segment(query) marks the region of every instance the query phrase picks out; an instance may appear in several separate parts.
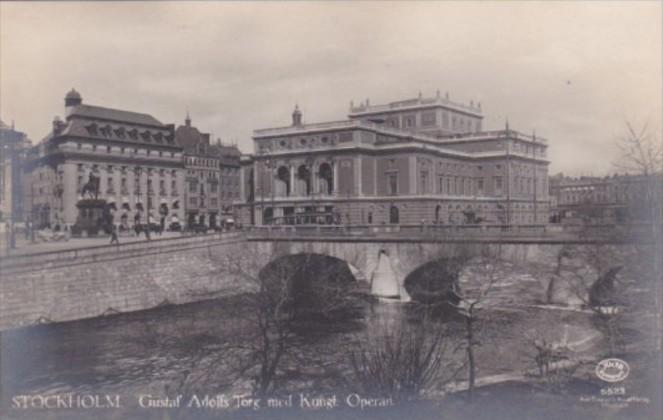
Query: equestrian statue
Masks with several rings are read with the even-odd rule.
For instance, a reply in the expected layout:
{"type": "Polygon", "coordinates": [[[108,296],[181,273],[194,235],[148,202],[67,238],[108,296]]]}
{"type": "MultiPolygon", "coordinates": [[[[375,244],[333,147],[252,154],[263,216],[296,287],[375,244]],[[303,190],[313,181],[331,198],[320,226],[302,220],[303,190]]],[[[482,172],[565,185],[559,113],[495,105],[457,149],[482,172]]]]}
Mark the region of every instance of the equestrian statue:
{"type": "Polygon", "coordinates": [[[90,173],[87,183],[82,187],[81,194],[84,198],[88,193],[91,197],[89,198],[98,199],[98,197],[100,186],[100,177],[97,177],[90,173]]]}

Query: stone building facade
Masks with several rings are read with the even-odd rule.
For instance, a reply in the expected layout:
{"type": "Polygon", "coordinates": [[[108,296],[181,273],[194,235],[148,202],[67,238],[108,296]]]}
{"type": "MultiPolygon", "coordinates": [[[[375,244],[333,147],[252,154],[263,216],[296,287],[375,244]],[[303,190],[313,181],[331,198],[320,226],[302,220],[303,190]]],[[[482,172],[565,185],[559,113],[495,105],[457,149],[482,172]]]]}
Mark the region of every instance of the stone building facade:
{"type": "Polygon", "coordinates": [[[9,220],[16,222],[25,221],[24,198],[22,191],[22,168],[25,161],[28,149],[31,147],[31,143],[26,134],[15,129],[14,124],[10,126],[0,120],[0,221],[9,220]]]}
{"type": "Polygon", "coordinates": [[[348,120],[313,124],[303,124],[301,111],[296,107],[289,127],[254,130],[255,155],[243,161],[241,223],[272,224],[340,223],[345,224],[457,224],[478,223],[527,224],[548,223],[548,162],[546,158],[547,143],[545,139],[511,130],[507,124],[503,130],[483,131],[480,104],[461,105],[437,94],[434,98],[419,98],[371,107],[368,100],[357,107],[351,106],[348,120]]]}
{"type": "Polygon", "coordinates": [[[184,125],[178,127],[175,131],[175,137],[178,144],[184,148],[184,164],[186,172],[184,198],[187,226],[202,225],[211,228],[220,228],[233,219],[233,200],[239,196],[239,150],[233,146],[224,145],[219,141],[215,144],[210,144],[210,134],[201,132],[192,125],[188,114],[184,125]]]}
{"type": "Polygon", "coordinates": [[[647,201],[648,190],[651,178],[641,175],[629,175],[625,174],[600,177],[585,176],[577,177],[567,177],[561,174],[550,177],[551,221],[557,223],[592,223],[605,224],[639,222],[646,221],[649,217],[647,201]]]}
{"type": "Polygon", "coordinates": [[[114,223],[122,228],[129,229],[136,224],[155,223],[167,224],[184,219],[184,180],[183,150],[175,141],[174,126],[163,124],[151,115],[84,104],[79,93],[72,89],[65,97],[65,119],[55,118],[52,130],[39,144],[30,150],[25,168],[27,181],[24,186],[24,195],[28,198],[29,212],[37,227],[71,226],[76,222],[78,214],[77,203],[83,198],[82,191],[91,175],[100,179],[98,198],[105,200],[110,207],[114,223]]]}

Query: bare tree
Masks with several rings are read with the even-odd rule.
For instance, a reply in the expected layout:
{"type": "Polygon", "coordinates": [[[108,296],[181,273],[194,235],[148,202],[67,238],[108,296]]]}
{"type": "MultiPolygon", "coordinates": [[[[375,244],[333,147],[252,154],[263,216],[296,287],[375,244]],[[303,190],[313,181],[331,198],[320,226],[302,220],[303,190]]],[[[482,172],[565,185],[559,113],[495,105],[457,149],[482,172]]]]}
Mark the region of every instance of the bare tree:
{"type": "Polygon", "coordinates": [[[480,319],[480,312],[487,307],[489,303],[490,293],[493,290],[499,279],[497,268],[498,258],[487,255],[484,255],[479,262],[483,267],[484,271],[480,277],[480,284],[473,289],[462,290],[458,287],[455,288],[454,293],[458,299],[457,311],[463,316],[465,332],[465,346],[467,357],[468,379],[468,401],[472,401],[475,386],[477,367],[475,353],[475,347],[481,344],[478,338],[479,334],[479,330],[476,325],[480,319]]]}
{"type": "MultiPolygon", "coordinates": [[[[653,297],[655,309],[656,325],[655,329],[659,335],[663,333],[663,213],[663,139],[654,135],[646,122],[639,131],[627,120],[625,134],[619,138],[617,145],[622,153],[615,166],[630,173],[645,177],[645,190],[643,201],[640,205],[648,210],[648,216],[651,227],[650,232],[653,246],[645,246],[641,247],[643,255],[650,256],[651,267],[648,271],[648,276],[654,289],[653,297]]],[[[660,336],[657,342],[661,343],[660,336]]]]}
{"type": "Polygon", "coordinates": [[[623,252],[619,252],[614,246],[597,243],[595,244],[563,247],[558,256],[558,265],[556,271],[556,281],[565,283],[571,296],[581,302],[582,306],[593,311],[599,327],[608,341],[608,354],[615,355],[623,348],[622,331],[625,317],[630,310],[629,292],[631,288],[631,284],[619,278],[618,274],[622,271],[626,257],[623,252]]]}
{"type": "Polygon", "coordinates": [[[439,386],[455,379],[464,366],[454,355],[458,350],[460,343],[451,329],[432,319],[430,315],[430,308],[426,308],[423,317],[409,323],[404,317],[388,322],[377,322],[377,326],[367,329],[350,354],[350,359],[356,384],[368,395],[390,396],[397,400],[405,400],[415,398],[435,384],[439,386]]]}
{"type": "Polygon", "coordinates": [[[297,363],[300,347],[296,336],[297,326],[311,319],[329,318],[351,305],[349,297],[353,286],[348,284],[349,269],[339,260],[329,265],[329,257],[308,253],[287,255],[286,249],[281,249],[274,243],[272,255],[260,259],[254,256],[230,256],[225,263],[229,272],[241,278],[244,283],[251,286],[244,299],[244,305],[247,315],[247,326],[242,338],[235,346],[239,379],[250,375],[254,393],[261,396],[276,393],[282,385],[281,378],[286,363],[297,363]]]}
{"type": "Polygon", "coordinates": [[[626,121],[626,133],[618,139],[617,145],[621,152],[621,155],[618,161],[614,163],[616,167],[631,173],[641,174],[646,176],[651,175],[660,174],[663,167],[663,144],[660,139],[656,139],[649,129],[649,124],[645,123],[639,131],[628,121],[626,121]]]}
{"type": "Polygon", "coordinates": [[[530,341],[534,349],[533,358],[538,370],[539,377],[547,390],[556,391],[562,391],[567,382],[571,380],[578,365],[571,358],[571,352],[566,342],[566,336],[560,340],[538,331],[531,331],[525,334],[530,341]]]}

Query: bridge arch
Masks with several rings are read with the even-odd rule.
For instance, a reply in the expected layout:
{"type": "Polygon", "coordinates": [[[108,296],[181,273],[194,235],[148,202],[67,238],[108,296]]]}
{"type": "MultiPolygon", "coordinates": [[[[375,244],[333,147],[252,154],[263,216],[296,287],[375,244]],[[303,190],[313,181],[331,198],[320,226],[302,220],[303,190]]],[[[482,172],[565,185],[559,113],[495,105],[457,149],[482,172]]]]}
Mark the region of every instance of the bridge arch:
{"type": "Polygon", "coordinates": [[[407,274],[403,281],[403,287],[413,301],[429,304],[437,304],[448,303],[457,304],[459,300],[454,293],[458,285],[458,281],[466,259],[462,257],[446,257],[432,260],[424,263],[407,274]]]}
{"type": "Polygon", "coordinates": [[[258,276],[265,276],[268,270],[275,268],[283,268],[281,267],[288,264],[297,269],[302,269],[308,271],[326,271],[324,278],[328,279],[329,275],[346,276],[349,274],[354,281],[369,281],[364,271],[345,259],[326,253],[301,251],[293,253],[281,255],[271,260],[260,269],[258,276]]]}
{"type": "Polygon", "coordinates": [[[354,272],[358,272],[357,268],[351,269],[351,264],[338,258],[326,255],[313,253],[298,253],[287,255],[281,255],[271,260],[259,270],[258,274],[261,290],[285,300],[294,310],[295,316],[314,317],[320,317],[328,319],[353,313],[358,307],[357,291],[369,290],[363,282],[359,282],[354,272]]]}

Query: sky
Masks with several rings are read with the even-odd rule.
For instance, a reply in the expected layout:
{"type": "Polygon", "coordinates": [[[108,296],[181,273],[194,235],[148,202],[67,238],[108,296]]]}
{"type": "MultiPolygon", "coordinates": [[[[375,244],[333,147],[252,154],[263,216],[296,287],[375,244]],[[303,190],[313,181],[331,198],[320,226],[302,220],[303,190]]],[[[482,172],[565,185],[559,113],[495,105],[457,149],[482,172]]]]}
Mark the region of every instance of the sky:
{"type": "Polygon", "coordinates": [[[613,172],[619,156],[616,144],[628,121],[639,127],[647,123],[651,133],[661,139],[663,113],[662,3],[658,1],[537,1],[311,2],[102,2],[0,2],[0,119],[27,133],[34,143],[46,136],[56,115],[63,116],[65,93],[74,87],[81,93],[84,103],[151,114],[164,123],[182,124],[188,110],[196,127],[225,142],[235,142],[245,154],[253,151],[252,130],[289,125],[295,104],[302,108],[304,123],[346,119],[350,101],[380,104],[418,96],[433,97],[437,90],[449,93],[451,100],[465,103],[481,101],[484,116],[484,129],[502,129],[508,117],[510,128],[548,138],[551,175],[561,171],[569,175],[601,175],[613,172]]]}

